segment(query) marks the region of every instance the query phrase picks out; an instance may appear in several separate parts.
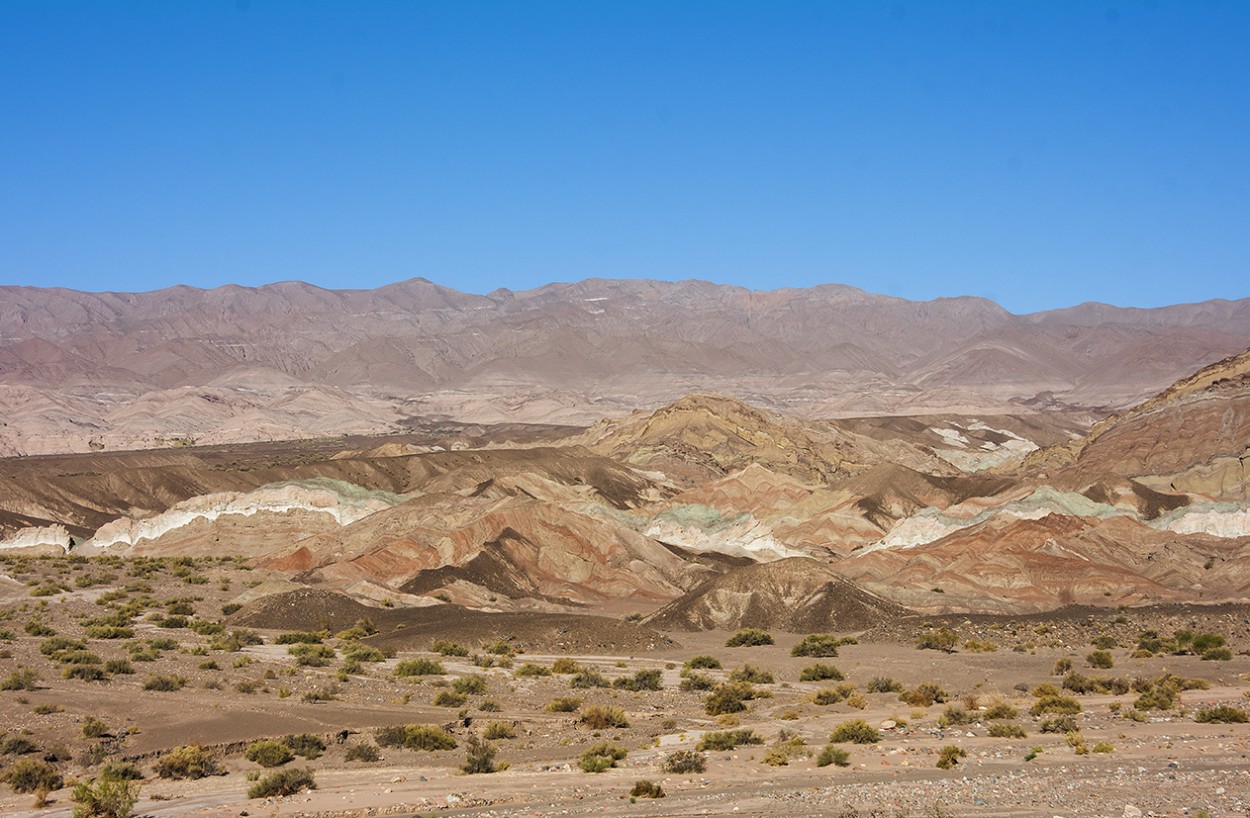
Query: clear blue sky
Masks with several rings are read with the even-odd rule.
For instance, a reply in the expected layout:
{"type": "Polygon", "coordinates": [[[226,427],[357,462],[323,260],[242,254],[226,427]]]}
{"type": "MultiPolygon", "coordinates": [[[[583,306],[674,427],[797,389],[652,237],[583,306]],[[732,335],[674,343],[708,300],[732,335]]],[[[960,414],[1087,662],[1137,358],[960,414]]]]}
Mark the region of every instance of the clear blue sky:
{"type": "Polygon", "coordinates": [[[116,291],[302,279],[326,287],[374,286],[418,275],[474,293],[589,277],[698,278],[765,289],[836,281],[912,299],[975,293],[1021,312],[1094,300],[1137,306],[1250,295],[1250,2],[1189,0],[925,2],[600,2],[276,2],[0,0],[0,282],[116,291]]]}

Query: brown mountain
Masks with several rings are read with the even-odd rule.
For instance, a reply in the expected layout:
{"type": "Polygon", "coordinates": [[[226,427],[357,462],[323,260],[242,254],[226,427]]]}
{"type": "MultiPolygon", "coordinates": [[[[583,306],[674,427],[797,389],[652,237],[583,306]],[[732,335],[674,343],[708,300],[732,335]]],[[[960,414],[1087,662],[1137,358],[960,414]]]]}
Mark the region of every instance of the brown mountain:
{"type": "Polygon", "coordinates": [[[985,299],[955,298],[914,303],[838,285],[761,292],[703,282],[589,281],[473,296],[418,279],[371,290],[330,291],[294,281],[257,288],[230,286],[209,290],[181,287],[145,293],[85,293],[58,289],[0,288],[0,454],[154,447],[172,439],[222,443],[401,430],[416,416],[439,416],[479,422],[530,421],[584,423],[677,399],[693,391],[714,391],[805,416],[986,412],[1073,405],[1124,407],[1142,399],[1186,373],[1250,345],[1250,298],[1136,311],[1095,304],[1017,317],[985,299]]]}

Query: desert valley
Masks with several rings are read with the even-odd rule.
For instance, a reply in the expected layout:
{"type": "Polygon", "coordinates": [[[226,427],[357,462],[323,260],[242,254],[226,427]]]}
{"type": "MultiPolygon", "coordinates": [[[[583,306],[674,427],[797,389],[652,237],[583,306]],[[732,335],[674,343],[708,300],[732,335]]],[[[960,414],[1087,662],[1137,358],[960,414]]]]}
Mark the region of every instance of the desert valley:
{"type": "Polygon", "coordinates": [[[300,284],[119,294],[0,287],[0,776],[5,814],[61,816],[133,805],[134,815],[407,815],[1236,816],[1250,811],[1250,299],[1135,310],[1096,305],[1018,316],[978,298],[912,302],[839,286],[760,292],[696,282],[591,281],[476,297],[418,280],[371,291],[331,291],[300,284]]]}

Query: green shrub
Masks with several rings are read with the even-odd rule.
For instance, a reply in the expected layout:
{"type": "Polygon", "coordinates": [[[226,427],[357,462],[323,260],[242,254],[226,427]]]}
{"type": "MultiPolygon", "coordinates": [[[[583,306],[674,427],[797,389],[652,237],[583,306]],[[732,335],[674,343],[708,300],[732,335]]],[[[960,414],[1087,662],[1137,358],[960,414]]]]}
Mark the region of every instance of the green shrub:
{"type": "Polygon", "coordinates": [[[832,743],[846,743],[867,744],[879,742],[881,738],[881,733],[862,719],[858,719],[841,723],[832,733],[829,740],[832,743]]]}
{"type": "Polygon", "coordinates": [[[920,649],[931,649],[951,653],[955,652],[959,640],[956,632],[948,628],[926,629],[918,638],[916,646],[920,649]]]}
{"type": "Polygon", "coordinates": [[[939,725],[943,728],[968,724],[977,721],[977,716],[968,712],[962,707],[958,705],[948,705],[939,719],[939,725]]]}
{"type": "Polygon", "coordinates": [[[58,769],[51,763],[43,760],[23,759],[15,762],[0,776],[0,780],[9,785],[15,793],[24,794],[42,791],[49,792],[59,789],[63,786],[64,780],[58,769]]]}
{"type": "Polygon", "coordinates": [[[702,773],[706,771],[706,756],[699,752],[690,750],[678,750],[664,757],[661,763],[661,770],[666,773],[677,774],[702,773]]]}
{"type": "Polygon", "coordinates": [[[568,657],[562,657],[556,659],[553,663],[552,668],[552,672],[556,674],[567,675],[575,674],[581,669],[573,659],[568,657]]]}
{"type": "Polygon", "coordinates": [[[1073,670],[1073,663],[1071,659],[1066,657],[1057,659],[1053,670],[1053,675],[1059,676],[1067,673],[1073,670]]]}
{"type": "Polygon", "coordinates": [[[824,747],[816,759],[816,767],[826,767],[831,765],[841,767],[847,767],[850,763],[850,753],[845,749],[829,744],[824,747]]]}
{"type": "Polygon", "coordinates": [[[1226,647],[1214,647],[1206,650],[1200,654],[1200,658],[1205,661],[1228,661],[1232,659],[1233,655],[1230,649],[1226,647]]]}
{"type": "Polygon", "coordinates": [[[1031,714],[1036,717],[1045,714],[1080,714],[1083,708],[1076,699],[1061,695],[1046,695],[1038,699],[1030,709],[1031,714]]]}
{"type": "Polygon", "coordinates": [[[336,657],[336,652],[334,648],[325,644],[298,643],[288,646],[288,653],[296,659],[297,666],[322,667],[329,666],[336,657]]]}
{"type": "Polygon", "coordinates": [[[662,689],[662,672],[658,669],[644,669],[638,671],[631,677],[624,677],[615,679],[612,684],[613,688],[633,691],[657,691],[662,689]]]}
{"type": "Polygon", "coordinates": [[[770,645],[775,643],[773,637],[766,631],[756,628],[744,628],[731,635],[725,643],[726,647],[746,647],[770,645]]]}
{"type": "Polygon", "coordinates": [[[624,759],[628,753],[624,748],[606,743],[601,743],[584,752],[579,761],[579,766],[584,772],[599,773],[616,766],[616,762],[624,759]]]}
{"type": "Polygon", "coordinates": [[[1101,669],[1108,669],[1114,667],[1114,661],[1111,653],[1106,650],[1096,650],[1087,655],[1086,660],[1090,667],[1101,669]]]}
{"type": "Polygon", "coordinates": [[[198,745],[186,745],[175,748],[164,754],[157,760],[156,771],[159,777],[171,779],[197,779],[219,774],[220,770],[216,757],[209,751],[198,745]]]}
{"type": "Polygon", "coordinates": [[[576,712],[581,705],[582,699],[574,697],[558,697],[549,702],[545,709],[550,712],[576,712]]]}
{"type": "Polygon", "coordinates": [[[791,649],[791,657],[836,657],[838,653],[838,648],[843,644],[842,640],[831,634],[809,634],[791,649]]]}
{"type": "Polygon", "coordinates": [[[308,769],[289,768],[267,774],[249,788],[247,794],[249,799],[287,796],[317,788],[312,771],[308,769]]]}
{"type": "Polygon", "coordinates": [[[288,763],[293,760],[294,756],[290,749],[280,742],[271,740],[258,740],[248,745],[245,752],[245,756],[248,760],[267,768],[280,766],[288,763]]]}
{"type": "Polygon", "coordinates": [[[386,657],[383,651],[374,647],[362,644],[358,642],[354,642],[349,644],[342,649],[342,655],[345,660],[352,661],[359,663],[380,663],[385,661],[386,657]]]}
{"type": "Polygon", "coordinates": [[[16,691],[20,690],[33,691],[38,689],[39,675],[35,670],[25,667],[19,667],[0,683],[0,690],[11,691],[16,691]]]}
{"type": "Polygon", "coordinates": [[[762,745],[764,740],[750,729],[737,729],[733,730],[706,732],[701,738],[696,749],[700,751],[729,751],[743,745],[762,745]]]}
{"type": "Polygon", "coordinates": [[[716,681],[709,676],[696,672],[684,672],[684,676],[679,684],[679,690],[686,692],[694,692],[712,690],[716,685],[716,681]]]}
{"type": "Polygon", "coordinates": [[[981,716],[987,720],[1012,719],[1018,717],[1018,709],[1005,702],[999,702],[988,707],[986,711],[981,716]]]}
{"type": "Polygon", "coordinates": [[[133,666],[128,660],[119,658],[107,660],[103,669],[108,673],[120,675],[131,675],[135,673],[133,666]]]}
{"type": "Polygon", "coordinates": [[[822,681],[829,680],[840,681],[844,680],[845,676],[839,669],[832,665],[823,663],[817,663],[804,667],[800,672],[799,680],[804,682],[813,681],[822,681]]]}
{"type": "Polygon", "coordinates": [[[466,760],[460,769],[467,774],[487,774],[496,772],[498,768],[494,760],[498,750],[494,745],[473,733],[468,739],[466,751],[466,760]]]}
{"type": "Polygon", "coordinates": [[[750,684],[739,682],[726,682],[718,685],[705,699],[704,704],[706,713],[711,716],[715,716],[746,711],[745,702],[754,699],[758,693],[750,684]]]}
{"type": "Polygon", "coordinates": [[[430,751],[451,750],[457,748],[457,743],[450,733],[441,728],[429,725],[411,724],[406,726],[385,727],[375,731],[375,738],[379,746],[388,747],[401,747],[405,749],[430,751]]]}
{"type": "Polygon", "coordinates": [[[108,726],[101,720],[92,716],[88,716],[84,721],[81,728],[81,733],[84,738],[99,738],[108,734],[109,730],[108,726]]]}
{"type": "Polygon", "coordinates": [[[1066,734],[1076,731],[1078,728],[1077,722],[1074,715],[1068,714],[1063,714],[1043,721],[1039,725],[1039,731],[1043,733],[1060,734],[1066,734]]]}
{"type": "Polygon", "coordinates": [[[923,682],[912,690],[900,694],[900,700],[914,707],[927,707],[937,703],[942,703],[946,702],[947,692],[939,685],[932,682],[923,682]]]}
{"type": "Polygon", "coordinates": [[[642,798],[655,799],[667,797],[661,785],[655,783],[649,780],[644,780],[636,781],[630,792],[630,796],[634,798],[642,798]]]}
{"type": "Polygon", "coordinates": [[[720,661],[709,655],[697,655],[685,661],[683,668],[691,670],[704,669],[719,669],[723,666],[720,661]]]}
{"type": "Polygon", "coordinates": [[[1227,705],[1219,705],[1198,710],[1194,716],[1195,721],[1203,723],[1245,723],[1250,722],[1250,715],[1245,710],[1227,705]]]}
{"type": "Polygon", "coordinates": [[[184,687],[187,681],[185,677],[174,675],[167,676],[155,675],[150,677],[143,683],[143,690],[147,691],[168,692],[178,691],[184,687]]]}
{"type": "Polygon", "coordinates": [[[436,706],[452,708],[463,706],[467,700],[467,695],[450,690],[442,690],[433,699],[432,704],[436,706]]]}
{"type": "Polygon", "coordinates": [[[470,654],[468,648],[456,642],[443,639],[440,639],[433,642],[430,650],[444,656],[466,657],[470,654]]]}
{"type": "Polygon", "coordinates": [[[108,677],[102,668],[88,664],[68,665],[62,672],[62,676],[66,679],[77,679],[85,681],[106,681],[108,677]]]}
{"type": "Polygon", "coordinates": [[[581,723],[591,729],[596,730],[611,728],[624,728],[629,726],[624,710],[618,707],[594,705],[583,710],[579,719],[581,723]]]}
{"type": "Polygon", "coordinates": [[[949,745],[941,749],[936,766],[941,769],[952,769],[959,763],[959,759],[966,757],[967,753],[963,748],[953,745],[949,745]]]}
{"type": "Polygon", "coordinates": [[[464,695],[476,695],[485,694],[488,690],[488,685],[486,679],[482,676],[478,674],[472,674],[470,675],[458,678],[453,681],[452,688],[456,693],[464,695]]]}
{"type": "Polygon", "coordinates": [[[570,687],[575,689],[604,688],[611,686],[609,682],[599,671],[592,669],[583,669],[574,674],[570,682],[570,687]]]}
{"type": "Polygon", "coordinates": [[[273,644],[282,645],[307,644],[320,644],[324,638],[324,633],[312,632],[293,631],[280,634],[275,640],[273,644]]]}
{"type": "Polygon", "coordinates": [[[401,678],[430,675],[442,675],[446,673],[442,664],[436,661],[424,658],[400,661],[394,669],[393,676],[401,678]]]}
{"type": "Polygon", "coordinates": [[[514,671],[515,677],[544,677],[552,675],[552,670],[545,666],[533,663],[524,663],[514,671]]]}
{"type": "Polygon", "coordinates": [[[107,625],[93,625],[84,629],[84,633],[87,638],[92,639],[110,640],[113,639],[128,639],[134,637],[134,632],[132,628],[119,626],[107,625]]]}
{"type": "Polygon", "coordinates": [[[6,735],[0,734],[0,755],[23,755],[35,752],[39,748],[32,742],[23,736],[15,734],[11,735],[6,735]]]}
{"type": "Polygon", "coordinates": [[[846,695],[845,691],[840,688],[829,687],[820,689],[813,694],[812,701],[819,706],[827,706],[839,703],[845,699],[846,695]]]}
{"type": "Polygon", "coordinates": [[[314,760],[320,757],[327,747],[324,740],[314,734],[304,733],[302,734],[288,734],[282,738],[281,743],[295,754],[309,760],[314,760]]]}
{"type": "Polygon", "coordinates": [[[753,665],[748,664],[735,670],[729,674],[729,680],[733,682],[741,682],[757,684],[773,684],[776,680],[771,672],[753,665]]]}
{"type": "Polygon", "coordinates": [[[100,777],[113,780],[142,780],[144,776],[140,768],[133,762],[114,760],[106,763],[101,770],[100,777]]]}
{"type": "Polygon", "coordinates": [[[990,737],[1001,738],[1023,738],[1027,735],[1025,730],[1020,726],[1013,723],[1000,721],[990,724],[988,733],[990,737]]]}
{"type": "Polygon", "coordinates": [[[495,740],[512,739],[516,738],[516,732],[514,727],[511,723],[499,721],[495,721],[487,724],[483,731],[483,737],[488,740],[495,740]]]}
{"type": "Polygon", "coordinates": [[[369,763],[373,763],[380,760],[381,756],[376,746],[369,744],[354,744],[347,749],[345,756],[345,761],[359,761],[369,763]]]}

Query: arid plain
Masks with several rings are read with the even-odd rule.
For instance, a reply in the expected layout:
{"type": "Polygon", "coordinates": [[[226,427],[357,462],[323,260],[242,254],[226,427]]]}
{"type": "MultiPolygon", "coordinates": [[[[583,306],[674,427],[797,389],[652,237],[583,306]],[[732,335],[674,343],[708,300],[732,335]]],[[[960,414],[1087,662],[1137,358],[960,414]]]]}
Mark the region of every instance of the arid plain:
{"type": "Polygon", "coordinates": [[[125,295],[9,291],[2,316],[6,459],[0,462],[0,759],[5,813],[56,815],[130,802],[136,815],[1146,815],[1247,815],[1250,803],[1250,350],[1250,308],[1244,300],[1131,312],[1095,305],[1021,317],[974,298],[909,303],[844,288],[756,293],[711,285],[593,282],[478,298],[412,281],[388,291],[333,293],[303,286],[125,295]],[[261,343],[263,310],[287,316],[261,343]]]}

